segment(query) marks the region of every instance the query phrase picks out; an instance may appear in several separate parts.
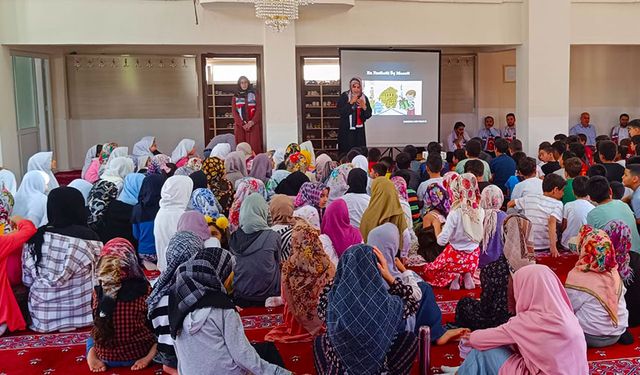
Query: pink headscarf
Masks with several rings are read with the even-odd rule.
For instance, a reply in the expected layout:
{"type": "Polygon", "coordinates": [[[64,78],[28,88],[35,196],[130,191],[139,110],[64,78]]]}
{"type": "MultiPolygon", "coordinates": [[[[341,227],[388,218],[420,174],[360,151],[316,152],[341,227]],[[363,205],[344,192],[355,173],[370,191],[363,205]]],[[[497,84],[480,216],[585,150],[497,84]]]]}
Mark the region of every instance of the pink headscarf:
{"type": "Polygon", "coordinates": [[[513,284],[517,315],[499,327],[475,331],[470,335],[470,343],[473,348],[480,350],[487,350],[506,345],[516,345],[517,352],[510,356],[500,369],[499,375],[525,375],[538,373],[560,375],[585,375],[589,373],[584,334],[574,313],[569,299],[561,282],[551,269],[543,265],[529,265],[518,270],[513,277],[513,284]]]}
{"type": "Polygon", "coordinates": [[[347,205],[343,199],[337,199],[328,206],[325,212],[321,226],[321,233],[327,235],[331,240],[337,255],[339,257],[351,246],[355,244],[359,244],[363,242],[361,234],[359,230],[350,224],[348,209],[347,205]]]}

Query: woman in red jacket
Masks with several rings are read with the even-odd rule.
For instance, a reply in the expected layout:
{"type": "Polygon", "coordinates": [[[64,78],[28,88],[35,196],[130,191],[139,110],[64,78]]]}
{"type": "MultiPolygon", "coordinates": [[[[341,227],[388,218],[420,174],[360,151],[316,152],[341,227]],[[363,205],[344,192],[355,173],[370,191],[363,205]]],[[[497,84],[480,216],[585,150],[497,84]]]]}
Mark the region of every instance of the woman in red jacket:
{"type": "Polygon", "coordinates": [[[24,244],[29,239],[36,233],[36,229],[32,222],[15,216],[11,219],[12,223],[17,226],[17,230],[7,234],[0,236],[0,337],[6,330],[13,331],[23,330],[27,327],[18,304],[13,293],[9,280],[7,270],[7,260],[12,253],[21,252],[24,244]]]}
{"type": "Polygon", "coordinates": [[[262,127],[261,124],[261,107],[260,98],[247,77],[241,76],[238,80],[238,91],[232,99],[232,111],[234,119],[236,144],[243,142],[249,143],[256,154],[263,153],[262,127]]]}

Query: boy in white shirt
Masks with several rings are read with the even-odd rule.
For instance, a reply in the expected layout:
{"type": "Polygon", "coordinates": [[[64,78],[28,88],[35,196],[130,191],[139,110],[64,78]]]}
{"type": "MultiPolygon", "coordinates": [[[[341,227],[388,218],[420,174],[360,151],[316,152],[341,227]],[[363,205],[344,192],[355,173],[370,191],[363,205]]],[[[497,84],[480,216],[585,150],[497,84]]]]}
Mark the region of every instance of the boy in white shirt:
{"type": "Polygon", "coordinates": [[[573,192],[577,199],[566,204],[563,211],[562,235],[561,244],[564,249],[569,249],[569,243],[570,239],[578,235],[580,228],[587,223],[587,214],[595,207],[588,199],[588,193],[587,186],[589,178],[581,175],[573,179],[573,192]]]}
{"type": "Polygon", "coordinates": [[[537,177],[536,162],[532,157],[527,157],[520,160],[518,164],[518,171],[524,180],[516,184],[511,193],[511,199],[513,200],[531,195],[542,195],[543,191],[542,186],[543,184],[541,179],[537,177]]]}
{"type": "Polygon", "coordinates": [[[534,250],[550,250],[552,257],[557,257],[559,254],[557,247],[557,232],[558,222],[562,223],[563,213],[563,205],[561,201],[564,193],[565,180],[556,174],[552,174],[545,176],[542,185],[543,195],[532,194],[513,200],[508,203],[509,208],[515,208],[523,212],[526,217],[531,221],[532,227],[534,250]]]}

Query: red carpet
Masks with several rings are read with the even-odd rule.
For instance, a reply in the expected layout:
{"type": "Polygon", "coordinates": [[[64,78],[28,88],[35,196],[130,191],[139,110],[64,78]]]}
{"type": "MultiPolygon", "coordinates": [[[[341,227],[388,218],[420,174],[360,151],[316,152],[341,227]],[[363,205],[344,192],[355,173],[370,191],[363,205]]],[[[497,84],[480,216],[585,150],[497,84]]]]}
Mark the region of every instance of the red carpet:
{"type": "MultiPolygon", "coordinates": [[[[87,329],[76,332],[63,334],[42,334],[24,333],[0,338],[0,375],[33,374],[51,375],[68,374],[90,374],[86,365],[84,354],[84,343],[90,331],[87,329]]],[[[628,346],[617,345],[602,349],[589,349],[588,358],[590,362],[591,374],[607,375],[640,374],[640,327],[631,330],[636,340],[635,344],[628,346]]],[[[263,308],[250,308],[242,311],[243,322],[247,336],[252,343],[262,341],[266,333],[275,326],[282,323],[282,308],[267,309],[263,308]]],[[[315,374],[311,347],[311,343],[277,345],[288,368],[296,374],[315,374]]],[[[461,297],[469,295],[478,296],[481,290],[467,291],[451,291],[444,289],[435,289],[437,299],[442,310],[445,322],[453,321],[456,303],[461,297]]],[[[434,346],[431,353],[433,373],[437,374],[441,365],[457,366],[461,363],[456,342],[440,347],[434,346]]],[[[550,266],[563,280],[575,263],[576,255],[566,255],[554,260],[547,255],[541,255],[538,262],[550,266]]],[[[160,366],[153,366],[143,371],[134,372],[127,369],[110,369],[104,374],[161,374],[160,366]]],[[[418,374],[417,366],[413,366],[413,374],[418,374]]]]}
{"type": "Polygon", "coordinates": [[[58,172],[54,174],[56,178],[56,179],[61,186],[65,186],[75,179],[77,179],[81,177],[81,170],[72,170],[74,171],[58,172]]]}

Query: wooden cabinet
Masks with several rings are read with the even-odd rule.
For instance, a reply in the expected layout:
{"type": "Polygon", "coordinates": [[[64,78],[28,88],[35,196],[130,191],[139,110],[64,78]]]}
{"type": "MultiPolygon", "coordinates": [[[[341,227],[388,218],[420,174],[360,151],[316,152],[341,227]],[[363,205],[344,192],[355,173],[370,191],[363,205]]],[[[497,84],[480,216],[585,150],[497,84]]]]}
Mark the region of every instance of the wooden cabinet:
{"type": "Polygon", "coordinates": [[[340,81],[315,81],[309,80],[302,82],[302,105],[302,141],[310,140],[313,144],[316,155],[326,153],[336,161],[338,157],[338,145],[337,141],[340,117],[337,108],[337,103],[341,93],[340,81]]]}

